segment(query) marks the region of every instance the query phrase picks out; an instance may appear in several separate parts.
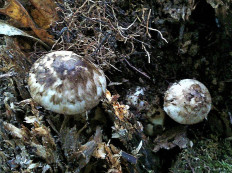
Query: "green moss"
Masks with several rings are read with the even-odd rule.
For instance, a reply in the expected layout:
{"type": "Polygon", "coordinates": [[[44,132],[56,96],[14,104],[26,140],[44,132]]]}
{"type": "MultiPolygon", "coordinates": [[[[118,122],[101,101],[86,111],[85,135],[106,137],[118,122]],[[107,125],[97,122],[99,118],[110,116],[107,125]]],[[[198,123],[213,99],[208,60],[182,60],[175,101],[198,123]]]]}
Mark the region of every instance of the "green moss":
{"type": "Polygon", "coordinates": [[[197,141],[197,139],[194,143],[194,145],[192,148],[188,148],[182,151],[179,155],[177,160],[174,164],[170,170],[171,172],[176,173],[190,173],[195,172],[199,173],[206,172],[220,172],[227,173],[232,172],[232,152],[231,141],[227,141],[219,142],[209,139],[204,139],[206,140],[201,140],[197,141]]]}

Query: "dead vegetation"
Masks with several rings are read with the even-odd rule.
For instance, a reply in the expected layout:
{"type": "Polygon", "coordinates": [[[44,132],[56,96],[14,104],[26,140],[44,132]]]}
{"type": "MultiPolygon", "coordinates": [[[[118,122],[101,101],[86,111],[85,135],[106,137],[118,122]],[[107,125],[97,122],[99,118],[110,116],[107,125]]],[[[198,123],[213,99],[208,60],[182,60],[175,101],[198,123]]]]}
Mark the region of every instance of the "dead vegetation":
{"type": "MultiPolygon", "coordinates": [[[[232,105],[231,86],[232,75],[231,26],[228,22],[231,18],[231,4],[227,1],[216,0],[212,1],[148,1],[144,0],[126,1],[119,0],[115,1],[70,0],[58,1],[13,0],[1,1],[0,17],[3,23],[0,27],[1,40],[0,71],[0,172],[128,172],[168,172],[170,167],[173,172],[183,171],[196,172],[194,166],[213,166],[212,162],[190,153],[195,150],[200,156],[203,149],[191,148],[203,145],[220,145],[228,147],[231,142],[232,131],[231,127],[232,121],[231,109],[232,105]],[[61,122],[65,120],[63,116],[45,110],[31,100],[27,87],[27,74],[33,62],[43,54],[55,50],[71,50],[97,63],[106,73],[108,80],[108,90],[105,99],[83,119],[71,117],[65,127],[61,127],[61,122]],[[196,125],[187,127],[176,123],[166,116],[162,109],[163,103],[163,94],[170,83],[183,78],[196,78],[207,86],[212,96],[214,107],[209,116],[208,120],[196,125]],[[138,96],[137,105],[130,104],[127,97],[132,95],[138,86],[143,90],[138,96]],[[201,158],[205,162],[198,162],[190,156],[201,158]],[[226,145],[219,143],[227,139],[226,145]],[[181,164],[182,156],[185,158],[181,164]]],[[[231,169],[231,159],[224,155],[224,162],[219,157],[215,157],[226,172],[231,169]]],[[[228,154],[220,147],[216,147],[221,153],[228,154]]],[[[206,148],[212,157],[212,150],[206,148]]]]}

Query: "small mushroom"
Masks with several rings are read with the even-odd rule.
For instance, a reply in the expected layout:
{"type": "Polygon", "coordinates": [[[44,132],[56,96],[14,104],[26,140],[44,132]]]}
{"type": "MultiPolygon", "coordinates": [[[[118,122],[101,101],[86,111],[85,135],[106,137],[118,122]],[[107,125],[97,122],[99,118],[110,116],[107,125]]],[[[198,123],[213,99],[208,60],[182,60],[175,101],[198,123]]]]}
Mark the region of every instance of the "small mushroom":
{"type": "Polygon", "coordinates": [[[38,103],[46,109],[58,113],[68,115],[73,115],[80,114],[91,109],[97,105],[104,95],[106,90],[106,79],[104,74],[102,70],[96,65],[71,51],[56,51],[47,54],[38,59],[33,65],[29,73],[28,84],[31,96],[34,101],[38,103]]]}
{"type": "Polygon", "coordinates": [[[172,119],[181,124],[195,124],[202,121],[206,118],[211,108],[211,97],[209,92],[207,88],[200,82],[196,80],[190,79],[186,79],[182,80],[178,81],[180,82],[175,83],[166,91],[164,99],[164,109],[165,111],[172,119]]]}
{"type": "Polygon", "coordinates": [[[135,108],[140,111],[145,109],[146,108],[146,104],[147,102],[141,98],[144,96],[145,88],[138,86],[137,87],[129,90],[126,96],[125,100],[127,101],[126,104],[135,108]]]}

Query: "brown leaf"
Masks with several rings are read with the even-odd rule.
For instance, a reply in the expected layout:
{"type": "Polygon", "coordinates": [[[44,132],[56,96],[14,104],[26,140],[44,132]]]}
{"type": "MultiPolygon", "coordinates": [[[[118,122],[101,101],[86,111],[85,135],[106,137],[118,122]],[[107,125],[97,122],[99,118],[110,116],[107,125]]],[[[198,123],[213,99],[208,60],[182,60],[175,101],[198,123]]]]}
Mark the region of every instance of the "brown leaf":
{"type": "Polygon", "coordinates": [[[111,170],[115,170],[117,172],[121,172],[122,170],[120,162],[120,157],[119,153],[115,154],[113,154],[112,149],[112,148],[105,144],[105,149],[107,156],[106,154],[106,158],[111,167],[110,171],[111,170]]]}
{"type": "Polygon", "coordinates": [[[181,148],[186,148],[188,143],[189,143],[189,140],[186,135],[186,128],[180,126],[175,128],[174,128],[167,131],[160,136],[157,137],[154,141],[155,145],[156,144],[153,150],[155,152],[159,151],[161,149],[166,149],[168,150],[173,148],[177,146],[181,148]]]}
{"type": "Polygon", "coordinates": [[[97,158],[105,159],[106,155],[105,147],[105,143],[103,142],[100,143],[99,142],[93,154],[94,157],[97,158]]]}
{"type": "Polygon", "coordinates": [[[113,101],[112,100],[112,96],[111,94],[107,89],[106,91],[106,97],[109,102],[113,101]]]}
{"type": "Polygon", "coordinates": [[[115,114],[118,118],[121,121],[125,121],[124,118],[128,118],[129,114],[128,110],[129,108],[129,106],[121,104],[118,102],[117,101],[118,97],[119,99],[119,95],[115,95],[111,96],[111,94],[107,89],[106,93],[106,97],[109,103],[113,105],[113,107],[115,114]]]}
{"type": "Polygon", "coordinates": [[[28,141],[31,135],[30,131],[29,130],[29,129],[22,125],[22,126],[21,130],[20,128],[18,128],[12,124],[5,122],[3,122],[4,128],[11,133],[13,137],[18,138],[25,142],[28,141]]]}
{"type": "Polygon", "coordinates": [[[127,111],[129,107],[126,105],[121,105],[117,102],[116,101],[113,105],[113,107],[115,111],[115,115],[122,121],[124,121],[124,118],[127,117],[128,117],[128,111],[127,111]]]}
{"type": "Polygon", "coordinates": [[[59,20],[59,18],[56,12],[56,7],[57,7],[54,1],[52,0],[30,0],[31,4],[37,8],[31,12],[32,17],[33,15],[34,20],[40,27],[44,29],[48,29],[52,23],[58,20],[59,20]]]}
{"type": "Polygon", "coordinates": [[[43,41],[51,45],[54,43],[53,38],[54,37],[49,34],[48,34],[46,30],[38,28],[36,26],[34,22],[26,10],[21,4],[19,1],[15,0],[9,0],[7,5],[3,8],[0,8],[0,13],[1,13],[10,17],[15,20],[19,22],[25,27],[30,27],[39,38],[43,41]]]}

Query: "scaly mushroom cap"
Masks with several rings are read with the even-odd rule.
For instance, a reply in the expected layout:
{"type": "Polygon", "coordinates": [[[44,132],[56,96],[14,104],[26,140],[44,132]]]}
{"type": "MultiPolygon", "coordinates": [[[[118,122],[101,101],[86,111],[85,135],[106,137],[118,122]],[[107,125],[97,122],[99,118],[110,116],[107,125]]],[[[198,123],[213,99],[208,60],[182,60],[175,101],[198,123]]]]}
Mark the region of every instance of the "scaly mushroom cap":
{"type": "Polygon", "coordinates": [[[195,124],[202,121],[203,119],[207,118],[207,114],[208,114],[211,108],[211,97],[209,92],[207,88],[200,82],[196,80],[190,79],[185,79],[183,80],[182,80],[177,83],[175,83],[166,91],[164,99],[164,109],[165,111],[172,119],[181,124],[195,124]]]}
{"type": "Polygon", "coordinates": [[[103,96],[106,90],[106,79],[104,74],[102,70],[97,66],[71,51],[54,51],[56,52],[49,53],[43,56],[34,63],[30,71],[29,75],[28,84],[31,96],[33,100],[41,105],[46,109],[54,112],[63,114],[68,115],[73,115],[82,113],[96,106],[99,102],[103,96]]]}

